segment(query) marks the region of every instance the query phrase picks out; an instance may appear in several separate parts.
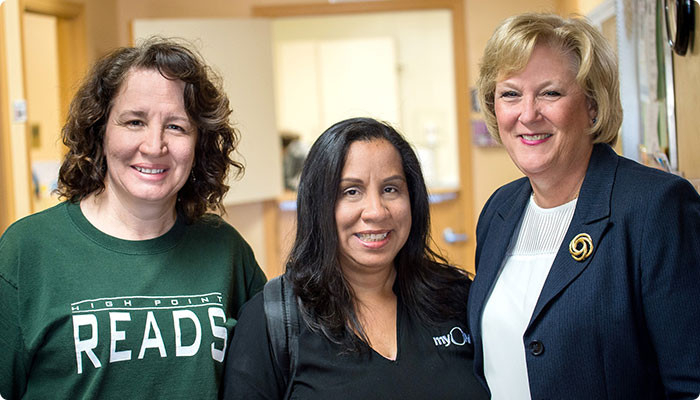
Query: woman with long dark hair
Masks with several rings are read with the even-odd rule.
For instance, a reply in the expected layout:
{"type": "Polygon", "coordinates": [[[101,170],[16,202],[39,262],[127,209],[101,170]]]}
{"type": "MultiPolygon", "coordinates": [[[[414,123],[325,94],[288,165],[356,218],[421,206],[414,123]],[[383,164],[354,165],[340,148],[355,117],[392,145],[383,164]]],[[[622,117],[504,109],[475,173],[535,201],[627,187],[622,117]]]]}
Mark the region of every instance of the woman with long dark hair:
{"type": "Polygon", "coordinates": [[[427,192],[417,157],[405,139],[389,125],[367,118],[354,118],[337,123],[324,132],[312,147],[302,172],[297,201],[297,235],[283,279],[293,290],[301,319],[296,366],[288,377],[276,362],[275,345],[271,339],[262,296],[256,296],[244,308],[230,347],[223,384],[225,398],[380,398],[384,399],[437,398],[478,398],[484,394],[472,375],[471,340],[465,322],[470,279],[465,272],[452,266],[429,248],[429,206],[427,192]]]}

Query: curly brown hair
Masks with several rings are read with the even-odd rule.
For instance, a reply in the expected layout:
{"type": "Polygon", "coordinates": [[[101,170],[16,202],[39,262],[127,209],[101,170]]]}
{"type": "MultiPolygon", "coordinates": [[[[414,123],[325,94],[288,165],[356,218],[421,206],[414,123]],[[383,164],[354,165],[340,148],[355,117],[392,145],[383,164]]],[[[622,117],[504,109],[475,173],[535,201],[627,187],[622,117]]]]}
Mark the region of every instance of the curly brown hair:
{"type": "Polygon", "coordinates": [[[231,112],[228,98],[222,87],[221,77],[212,70],[198,53],[179,40],[153,37],[134,47],[122,47],[114,50],[97,61],[83,81],[71,103],[67,121],[62,130],[62,141],[69,149],[60,168],[57,193],[72,202],[78,202],[92,193],[101,193],[105,188],[104,181],[107,169],[104,152],[103,143],[106,126],[113,102],[129,72],[135,69],[157,70],[165,79],[180,80],[185,83],[184,102],[187,114],[198,131],[195,153],[195,160],[190,178],[178,193],[177,210],[190,222],[200,217],[210,209],[216,209],[225,213],[222,200],[229,187],[226,183],[229,165],[233,167],[237,176],[243,173],[244,166],[230,157],[232,151],[236,149],[240,136],[229,120],[231,112]]]}

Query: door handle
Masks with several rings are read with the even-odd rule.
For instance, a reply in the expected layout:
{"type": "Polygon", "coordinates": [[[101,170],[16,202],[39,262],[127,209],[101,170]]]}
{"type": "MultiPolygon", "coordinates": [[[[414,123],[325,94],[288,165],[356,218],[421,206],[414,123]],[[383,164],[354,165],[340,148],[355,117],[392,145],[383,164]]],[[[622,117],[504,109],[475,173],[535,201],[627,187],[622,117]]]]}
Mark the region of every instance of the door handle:
{"type": "Polygon", "coordinates": [[[465,233],[455,233],[452,228],[448,227],[444,229],[443,234],[443,238],[447,243],[451,244],[459,242],[466,242],[468,239],[468,235],[465,233]]]}

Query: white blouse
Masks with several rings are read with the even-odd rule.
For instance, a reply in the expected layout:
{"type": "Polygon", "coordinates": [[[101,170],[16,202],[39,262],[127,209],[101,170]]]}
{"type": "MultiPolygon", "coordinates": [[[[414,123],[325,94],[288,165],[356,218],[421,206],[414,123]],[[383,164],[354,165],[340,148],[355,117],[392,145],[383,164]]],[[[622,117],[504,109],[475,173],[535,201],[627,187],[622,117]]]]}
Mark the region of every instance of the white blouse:
{"type": "Polygon", "coordinates": [[[482,316],[482,330],[485,377],[492,394],[492,399],[530,399],[529,387],[525,354],[526,348],[523,340],[523,336],[555,257],[573,217],[577,200],[549,209],[539,208],[531,197],[518,228],[513,236],[496,281],[486,302],[482,316]]]}

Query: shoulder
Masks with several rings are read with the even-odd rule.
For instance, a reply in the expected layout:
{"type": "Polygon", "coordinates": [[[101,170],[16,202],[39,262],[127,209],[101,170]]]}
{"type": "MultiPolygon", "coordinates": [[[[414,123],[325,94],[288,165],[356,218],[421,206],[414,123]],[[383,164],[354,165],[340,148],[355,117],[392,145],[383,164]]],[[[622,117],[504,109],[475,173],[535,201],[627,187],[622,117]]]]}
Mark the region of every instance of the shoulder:
{"type": "Polygon", "coordinates": [[[27,234],[41,233],[54,226],[62,219],[66,220],[67,216],[66,211],[67,203],[62,203],[37,213],[26,216],[18,220],[10,225],[2,236],[2,240],[7,240],[7,238],[22,237],[27,234]]]}
{"type": "Polygon", "coordinates": [[[61,203],[48,209],[22,218],[10,225],[0,238],[0,276],[17,288],[19,270],[20,266],[27,263],[28,255],[36,255],[45,246],[55,238],[67,234],[70,223],[65,209],[67,203],[61,203]]]}
{"type": "Polygon", "coordinates": [[[502,186],[499,188],[492,194],[486,204],[500,204],[507,201],[513,197],[517,193],[523,190],[523,186],[529,184],[527,177],[522,177],[502,186]]]}
{"type": "Polygon", "coordinates": [[[21,218],[9,226],[0,238],[0,251],[4,253],[9,249],[21,246],[37,249],[38,244],[45,241],[49,238],[53,238],[67,234],[70,221],[66,211],[67,203],[62,203],[43,211],[21,218]]]}
{"type": "Polygon", "coordinates": [[[234,279],[241,279],[246,282],[250,297],[255,293],[260,290],[266,281],[265,276],[257,262],[252,248],[236,229],[217,215],[207,214],[186,226],[186,236],[182,246],[201,255],[202,259],[207,261],[211,264],[215,264],[215,260],[222,261],[217,264],[226,268],[235,267],[227,272],[234,274],[234,279]]]}
{"type": "MultiPolygon", "coordinates": [[[[241,357],[243,353],[249,351],[252,347],[259,347],[257,342],[263,340],[268,341],[267,328],[267,321],[264,309],[264,298],[261,290],[249,300],[244,303],[240,309],[234,330],[233,340],[231,344],[231,357],[241,357]]],[[[245,357],[249,356],[249,354],[242,356],[245,357]]],[[[267,347],[266,343],[263,347],[267,347]]]]}
{"type": "Polygon", "coordinates": [[[239,323],[243,322],[243,325],[250,324],[266,329],[265,315],[264,310],[264,299],[263,292],[261,291],[256,294],[241,307],[238,322],[239,323]]]}
{"type": "Polygon", "coordinates": [[[618,165],[618,169],[616,175],[616,184],[625,184],[641,186],[640,189],[645,188],[639,183],[661,185],[669,184],[674,185],[683,182],[687,182],[684,178],[665,171],[643,165],[637,162],[618,155],[619,160],[618,165]]]}
{"type": "Polygon", "coordinates": [[[234,227],[227,222],[220,216],[216,214],[211,213],[207,213],[193,222],[191,225],[192,229],[200,230],[205,232],[210,231],[214,231],[218,234],[223,233],[241,237],[240,235],[234,227]]]}
{"type": "Polygon", "coordinates": [[[529,188],[529,181],[525,176],[498,188],[489,198],[483,207],[480,214],[477,226],[487,224],[496,211],[504,205],[508,204],[512,205],[515,198],[522,193],[525,188],[529,188]]]}
{"type": "Polygon", "coordinates": [[[668,208],[674,205],[687,204],[699,204],[700,198],[697,192],[687,180],[679,176],[660,170],[648,167],[620,156],[614,184],[612,204],[634,207],[637,211],[641,209],[668,208]]]}
{"type": "Polygon", "coordinates": [[[246,249],[250,249],[250,247],[240,233],[220,216],[215,214],[207,213],[187,227],[193,235],[201,240],[216,243],[220,243],[224,242],[229,246],[233,244],[237,247],[242,247],[246,249]]]}

